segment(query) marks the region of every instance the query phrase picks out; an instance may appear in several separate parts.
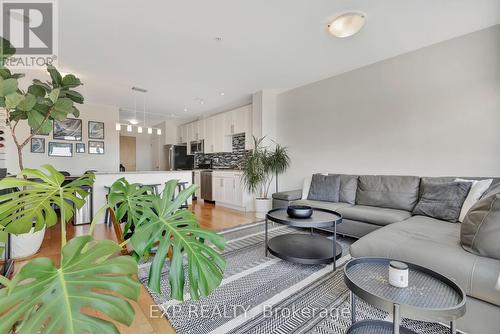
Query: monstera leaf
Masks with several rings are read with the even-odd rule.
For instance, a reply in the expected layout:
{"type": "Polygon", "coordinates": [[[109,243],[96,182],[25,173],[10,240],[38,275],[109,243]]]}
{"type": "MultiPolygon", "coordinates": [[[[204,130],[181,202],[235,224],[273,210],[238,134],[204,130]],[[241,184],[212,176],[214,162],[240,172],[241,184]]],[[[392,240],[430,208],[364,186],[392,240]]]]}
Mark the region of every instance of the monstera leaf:
{"type": "Polygon", "coordinates": [[[8,333],[16,322],[21,321],[15,332],[20,334],[47,333],[66,333],[70,334],[93,333],[119,333],[113,323],[82,312],[82,307],[98,311],[121,324],[130,325],[134,318],[134,310],[126,298],[137,300],[140,292],[140,285],[132,277],[137,271],[137,263],[129,256],[110,257],[120,250],[120,246],[111,240],[93,241],[91,236],[80,236],[69,241],[62,250],[61,268],[57,268],[49,258],[38,258],[31,261],[21,268],[12,281],[0,276],[0,282],[7,287],[0,290],[0,333],[8,333]]]}
{"type": "Polygon", "coordinates": [[[48,172],[48,174],[36,169],[25,169],[19,174],[28,178],[22,178],[8,177],[0,180],[0,189],[21,188],[20,190],[16,191],[0,196],[0,225],[4,226],[6,231],[10,233],[17,234],[26,233],[30,231],[34,222],[36,231],[41,229],[45,226],[49,227],[57,223],[58,219],[54,207],[59,207],[61,215],[66,223],[74,214],[74,207],[81,208],[85,203],[84,199],[88,194],[87,190],[82,189],[83,185],[89,187],[93,184],[95,175],[91,174],[86,174],[80,178],[64,185],[65,177],[50,165],[42,165],[48,172]]]}
{"type": "Polygon", "coordinates": [[[197,187],[193,185],[182,191],[174,198],[177,181],[173,180],[166,183],[163,193],[152,201],[152,207],[145,212],[146,219],[142,220],[136,229],[131,239],[132,246],[139,256],[147,256],[153,247],[158,247],[149,272],[148,286],[155,292],[160,293],[160,283],[161,275],[169,250],[172,249],[172,257],[169,272],[169,278],[171,290],[171,297],[178,300],[183,300],[185,277],[183,259],[186,254],[188,264],[187,271],[189,276],[190,292],[191,298],[195,300],[199,299],[200,295],[204,297],[220,285],[225,267],[225,259],[206,242],[208,241],[220,249],[224,248],[225,241],[223,237],[213,232],[200,228],[193,213],[185,209],[179,210],[180,206],[194,193],[197,187]]]}
{"type": "Polygon", "coordinates": [[[145,186],[138,184],[129,184],[125,178],[120,178],[112,184],[108,198],[108,203],[114,210],[117,219],[120,223],[125,216],[127,220],[123,234],[127,234],[132,226],[138,225],[141,220],[146,218],[143,214],[146,208],[151,207],[154,196],[152,195],[153,191],[151,187],[145,186]]]}

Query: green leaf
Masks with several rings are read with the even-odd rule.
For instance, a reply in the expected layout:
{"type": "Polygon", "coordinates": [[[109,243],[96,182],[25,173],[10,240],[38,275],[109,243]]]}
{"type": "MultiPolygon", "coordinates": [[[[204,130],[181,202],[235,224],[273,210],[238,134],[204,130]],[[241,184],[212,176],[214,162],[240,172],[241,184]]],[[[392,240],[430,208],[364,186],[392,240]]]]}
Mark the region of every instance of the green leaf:
{"type": "Polygon", "coordinates": [[[5,97],[8,95],[16,92],[18,88],[18,82],[17,80],[12,78],[6,79],[0,78],[0,96],[5,97]]]}
{"type": "Polygon", "coordinates": [[[80,114],[79,108],[78,110],[77,108],[73,106],[73,109],[72,114],[75,118],[79,118],[80,114]]]}
{"type": "Polygon", "coordinates": [[[7,241],[8,237],[8,235],[0,226],[0,258],[3,258],[3,253],[5,249],[5,245],[7,241]]]}
{"type": "Polygon", "coordinates": [[[48,84],[41,81],[37,79],[34,79],[33,81],[33,85],[36,85],[42,87],[47,93],[51,91],[52,89],[52,87],[48,84]]]}
{"type": "Polygon", "coordinates": [[[114,210],[117,219],[120,223],[125,216],[127,218],[127,222],[124,228],[124,234],[127,234],[132,226],[136,226],[141,220],[146,209],[151,207],[154,197],[152,195],[153,191],[151,187],[143,186],[139,184],[129,184],[125,178],[120,178],[112,184],[108,197],[108,203],[114,210]]]}
{"type": "Polygon", "coordinates": [[[58,88],[54,88],[49,94],[49,98],[54,104],[58,100],[60,93],[60,89],[58,88]]]}
{"type": "Polygon", "coordinates": [[[31,84],[33,85],[29,86],[28,91],[30,93],[37,97],[45,97],[46,93],[45,89],[41,86],[35,84],[31,84]]]}
{"type": "Polygon", "coordinates": [[[45,115],[35,110],[32,110],[27,113],[28,115],[28,123],[32,129],[40,129],[36,132],[41,133],[46,133],[50,132],[51,128],[51,121],[47,120],[45,120],[45,115]]]}
{"type": "Polygon", "coordinates": [[[72,113],[73,109],[73,103],[70,99],[66,98],[60,98],[56,101],[54,105],[54,111],[61,113],[68,114],[72,113]]]}
{"type": "Polygon", "coordinates": [[[13,121],[22,120],[26,120],[28,117],[27,113],[19,110],[14,110],[10,112],[10,120],[13,121]]]}
{"type": "Polygon", "coordinates": [[[17,106],[17,108],[23,111],[30,111],[35,105],[37,100],[34,94],[28,93],[24,98],[17,106]]]}
{"type": "Polygon", "coordinates": [[[69,74],[65,76],[62,81],[62,85],[66,88],[74,88],[79,86],[82,85],[81,81],[76,76],[72,74],[69,74]]]}
{"type": "Polygon", "coordinates": [[[5,97],[5,101],[6,107],[12,109],[16,108],[19,104],[24,98],[24,96],[23,95],[16,92],[10,94],[5,97]]]}
{"type": "Polygon", "coordinates": [[[146,210],[143,214],[144,219],[137,226],[131,239],[132,246],[137,254],[143,257],[149,254],[153,246],[158,245],[157,251],[149,271],[148,285],[152,290],[159,293],[161,275],[169,249],[172,248],[172,262],[170,267],[169,278],[171,289],[171,297],[178,300],[183,300],[185,278],[183,262],[184,254],[187,257],[191,299],[197,300],[201,296],[205,297],[218,287],[222,281],[225,264],[224,258],[205,242],[208,241],[220,249],[224,248],[225,241],[223,237],[211,231],[205,230],[199,226],[193,213],[185,209],[179,209],[184,202],[195,192],[197,186],[192,186],[182,191],[174,198],[177,181],[173,180],[166,183],[165,188],[161,196],[155,198],[150,209],[146,210]]]}
{"type": "Polygon", "coordinates": [[[61,86],[62,84],[62,77],[58,70],[53,66],[51,65],[50,64],[47,68],[47,70],[51,77],[53,86],[56,88],[61,86]]]}
{"type": "Polygon", "coordinates": [[[72,101],[76,103],[81,104],[84,102],[84,98],[79,92],[71,90],[69,90],[65,92],[65,96],[72,100],[72,101]]]}
{"type": "Polygon", "coordinates": [[[64,180],[64,176],[61,174],[50,165],[42,165],[49,173],[38,170],[25,168],[20,174],[28,179],[12,177],[8,177],[0,180],[0,189],[4,189],[17,188],[26,190],[20,190],[0,196],[0,224],[5,227],[6,231],[15,234],[27,233],[32,227],[33,222],[35,222],[35,230],[40,230],[45,226],[49,227],[59,222],[53,206],[59,206],[64,221],[66,222],[74,215],[74,206],[79,209],[86,203],[84,199],[89,193],[81,187],[86,186],[90,187],[93,184],[95,175],[91,174],[86,174],[79,178],[69,183],[63,185],[64,180]]]}
{"type": "Polygon", "coordinates": [[[0,38],[0,61],[2,61],[2,64],[4,59],[9,57],[15,54],[16,52],[16,50],[8,40],[1,37],[0,38]]]}
{"type": "Polygon", "coordinates": [[[0,67],[0,77],[4,78],[2,79],[7,79],[11,77],[11,72],[8,68],[2,67],[0,67]]]}
{"type": "Polygon", "coordinates": [[[113,323],[82,312],[82,308],[91,309],[102,313],[111,319],[122,324],[129,325],[134,321],[134,309],[125,298],[137,300],[140,293],[140,285],[133,277],[137,272],[137,263],[129,256],[110,257],[120,250],[120,246],[111,240],[92,241],[91,236],[80,236],[69,241],[62,250],[62,261],[60,269],[49,258],[35,258],[21,268],[12,281],[7,282],[6,287],[0,291],[0,333],[9,333],[16,322],[22,321],[15,332],[21,334],[44,333],[70,333],[74,334],[87,333],[120,333],[113,323]]]}

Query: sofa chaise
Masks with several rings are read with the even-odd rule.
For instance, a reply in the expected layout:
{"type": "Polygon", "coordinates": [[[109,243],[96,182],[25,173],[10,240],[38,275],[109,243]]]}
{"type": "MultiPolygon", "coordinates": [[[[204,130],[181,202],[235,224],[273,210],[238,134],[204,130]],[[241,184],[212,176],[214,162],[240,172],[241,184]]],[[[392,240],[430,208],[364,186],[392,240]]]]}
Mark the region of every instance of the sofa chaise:
{"type": "MultiPolygon", "coordinates": [[[[283,192],[273,194],[273,207],[285,207],[291,204],[298,204],[334,210],[342,214],[344,222],[337,227],[337,233],[360,239],[351,245],[350,252],[352,257],[385,257],[413,263],[432,269],[458,282],[468,296],[466,315],[457,322],[459,329],[470,334],[483,334],[500,333],[500,259],[479,254],[465,250],[461,243],[461,223],[430,217],[443,214],[446,218],[448,213],[436,212],[432,198],[427,200],[427,209],[417,210],[425,198],[424,190],[435,185],[447,185],[456,181],[456,177],[436,177],[357,175],[340,175],[339,194],[334,195],[319,192],[323,200],[311,199],[312,188],[310,181],[305,180],[303,189],[283,192]]],[[[493,180],[484,194],[496,189],[496,193],[500,194],[500,178],[489,178],[493,180]]],[[[496,238],[500,247],[500,220],[491,233],[497,233],[496,238]]],[[[471,180],[484,180],[488,178],[467,178],[460,179],[471,180]]]]}

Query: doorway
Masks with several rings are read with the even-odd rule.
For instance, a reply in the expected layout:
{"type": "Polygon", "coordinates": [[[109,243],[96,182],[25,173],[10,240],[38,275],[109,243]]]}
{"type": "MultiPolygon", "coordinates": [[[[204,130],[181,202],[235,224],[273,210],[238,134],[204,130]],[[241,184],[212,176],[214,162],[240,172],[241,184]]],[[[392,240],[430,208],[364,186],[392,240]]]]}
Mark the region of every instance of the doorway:
{"type": "Polygon", "coordinates": [[[120,136],[120,164],[124,166],[126,171],[136,171],[136,137],[126,136],[120,136]]]}

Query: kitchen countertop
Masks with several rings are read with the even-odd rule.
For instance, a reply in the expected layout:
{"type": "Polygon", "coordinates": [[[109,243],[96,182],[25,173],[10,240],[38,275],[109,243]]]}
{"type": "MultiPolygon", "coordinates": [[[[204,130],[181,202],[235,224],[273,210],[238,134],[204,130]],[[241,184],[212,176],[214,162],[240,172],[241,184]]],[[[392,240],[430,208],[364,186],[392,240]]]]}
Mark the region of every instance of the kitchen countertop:
{"type": "Polygon", "coordinates": [[[94,174],[99,175],[104,175],[125,174],[151,174],[170,173],[188,173],[193,171],[191,170],[176,170],[174,171],[138,171],[118,172],[97,172],[94,174]]]}

